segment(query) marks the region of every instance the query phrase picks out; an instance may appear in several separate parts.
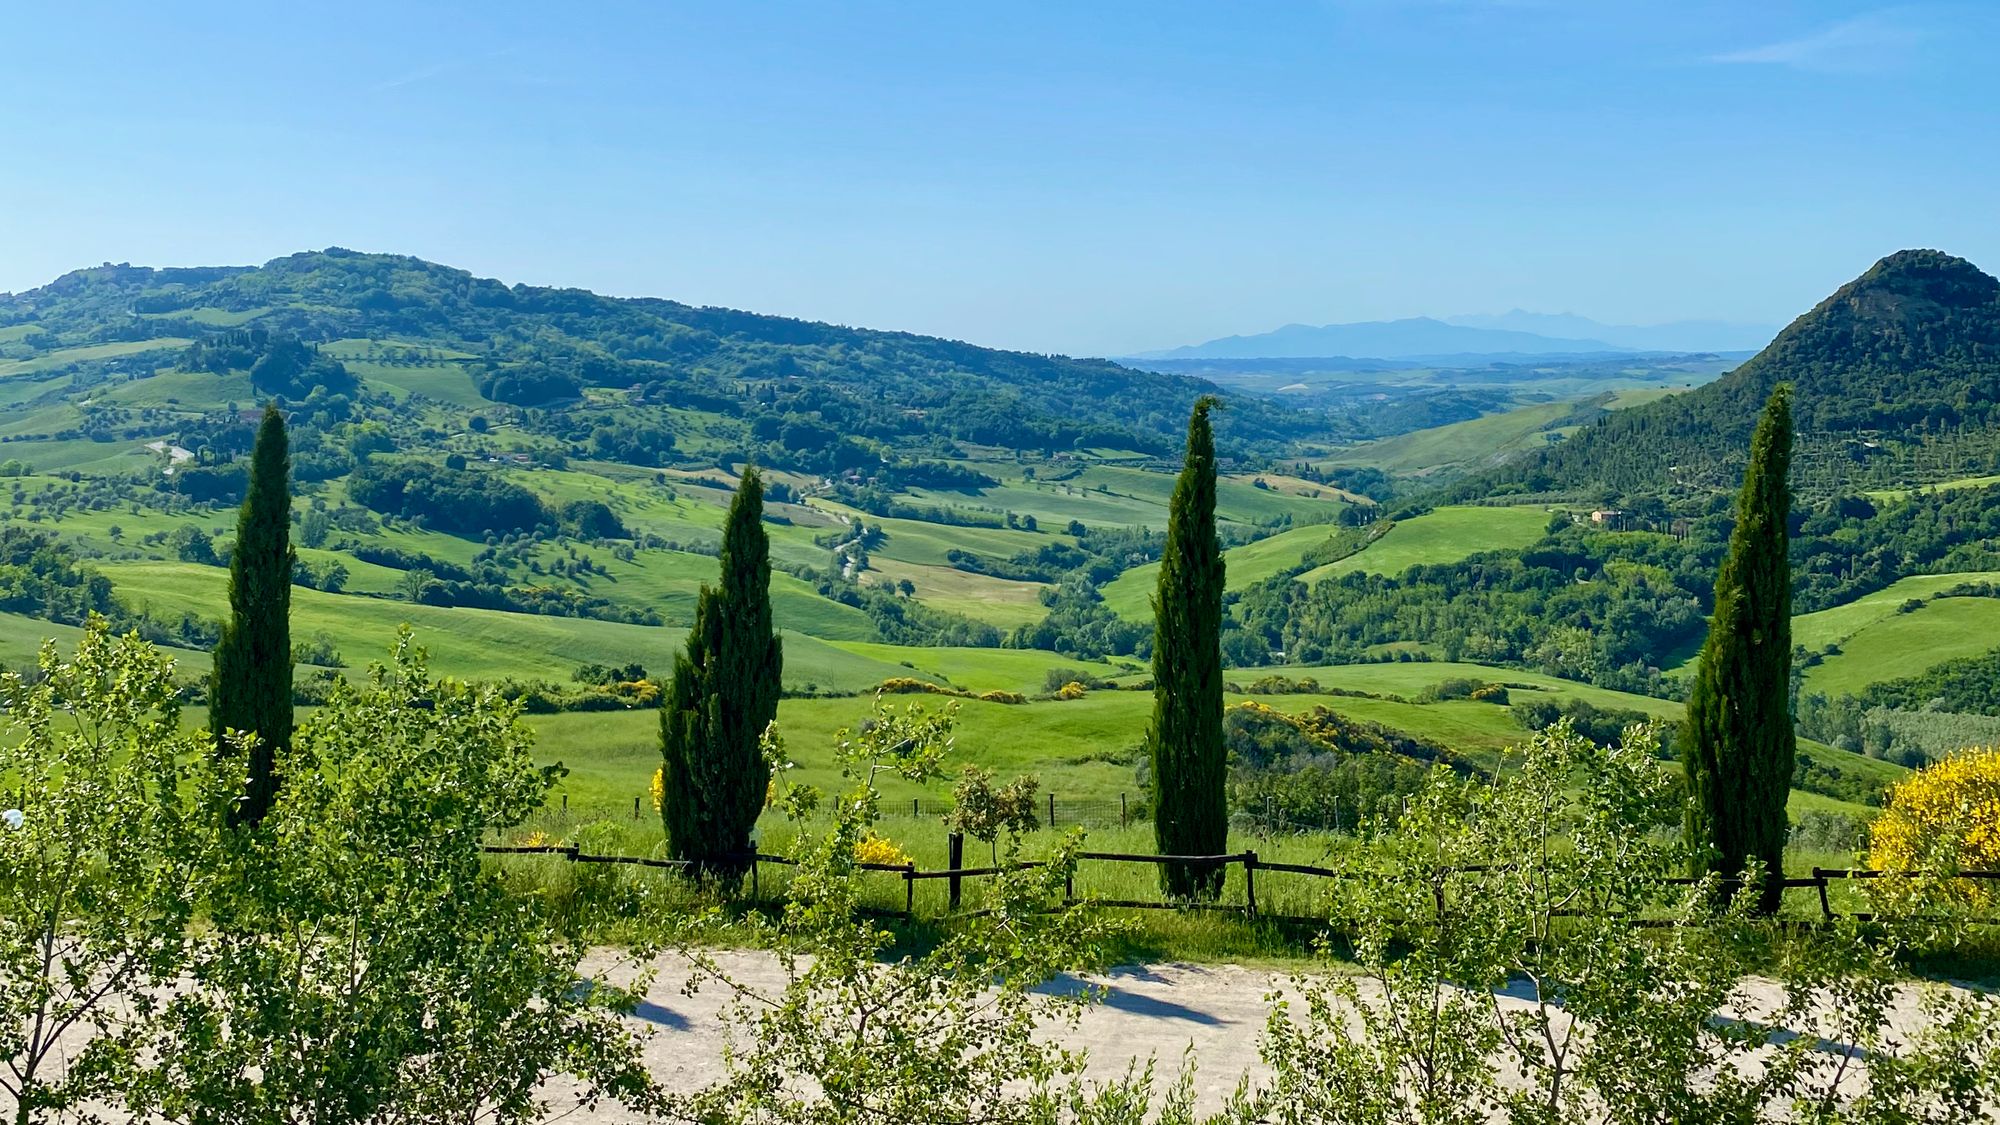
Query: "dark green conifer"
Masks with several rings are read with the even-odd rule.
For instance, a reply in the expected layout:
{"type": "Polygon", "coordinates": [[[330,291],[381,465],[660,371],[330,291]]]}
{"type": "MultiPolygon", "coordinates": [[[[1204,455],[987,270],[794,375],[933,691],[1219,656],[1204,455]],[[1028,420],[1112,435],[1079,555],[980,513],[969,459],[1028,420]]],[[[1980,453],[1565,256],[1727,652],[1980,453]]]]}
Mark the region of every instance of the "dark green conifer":
{"type": "Polygon", "coordinates": [[[720,558],[720,587],[701,589],[684,653],[678,657],[662,714],[662,816],[672,855],[711,873],[740,870],[766,796],[771,772],[761,753],[760,737],[776,715],[781,688],[782,648],[772,620],[768,537],[762,525],[763,485],[755,468],[747,468],[727,518],[720,558]]]}
{"type": "Polygon", "coordinates": [[[1688,705],[1682,755],[1690,793],[1685,826],[1694,853],[1693,873],[1738,877],[1751,860],[1762,862],[1766,875],[1759,903],[1766,914],[1777,909],[1788,825],[1786,809],[1796,750],[1789,691],[1791,664],[1791,579],[1788,552],[1789,495],[1787,477],[1792,445],[1789,385],[1780,384],[1770,396],[1753,436],[1749,461],[1738,499],[1730,550],[1716,581],[1713,617],[1688,705]]]}
{"type": "Polygon", "coordinates": [[[290,510],[288,440],[283,414],[272,404],[265,411],[252,453],[246,498],[240,510],[235,543],[230,558],[230,616],[214,649],[210,699],[210,728],[219,740],[226,729],[256,734],[248,756],[246,793],[232,812],[232,822],[256,826],[269,811],[277,792],[276,759],[290,744],[293,730],[293,667],[289,628],[289,601],[295,558],[289,539],[290,510]]]}
{"type": "MultiPolygon", "coordinates": [[[[1227,843],[1222,663],[1220,647],[1224,570],[1216,529],[1217,475],[1209,413],[1216,400],[1205,396],[1195,404],[1189,424],[1184,465],[1172,496],[1167,536],[1154,604],[1156,632],[1152,658],[1155,704],[1146,740],[1151,760],[1155,833],[1161,855],[1220,855],[1227,843]]],[[[1218,866],[1171,864],[1161,866],[1164,889],[1175,897],[1213,897],[1220,889],[1224,869],[1218,866]]]]}

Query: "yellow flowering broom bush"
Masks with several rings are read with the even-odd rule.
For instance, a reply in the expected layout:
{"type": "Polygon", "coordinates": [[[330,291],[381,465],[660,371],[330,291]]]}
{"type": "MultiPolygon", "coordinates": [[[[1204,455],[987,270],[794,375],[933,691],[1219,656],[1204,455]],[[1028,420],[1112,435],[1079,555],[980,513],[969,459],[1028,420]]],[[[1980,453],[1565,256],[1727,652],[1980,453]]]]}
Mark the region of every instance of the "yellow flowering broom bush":
{"type": "Polygon", "coordinates": [[[913,859],[893,841],[879,835],[871,829],[854,843],[854,855],[857,862],[890,865],[909,865],[913,859]]]}
{"type": "Polygon", "coordinates": [[[1911,775],[1891,789],[1886,809],[1872,822],[1870,834],[1870,863],[1878,869],[1903,871],[1918,870],[1939,872],[2000,869],[2000,748],[1968,748],[1911,775]]]}

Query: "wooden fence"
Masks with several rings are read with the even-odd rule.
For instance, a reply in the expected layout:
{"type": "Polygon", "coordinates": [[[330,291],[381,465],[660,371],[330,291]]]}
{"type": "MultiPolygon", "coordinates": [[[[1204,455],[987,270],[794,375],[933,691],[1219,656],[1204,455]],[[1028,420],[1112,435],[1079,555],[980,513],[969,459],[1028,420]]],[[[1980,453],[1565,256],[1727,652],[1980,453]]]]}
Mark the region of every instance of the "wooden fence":
{"type": "MultiPolygon", "coordinates": [[[[1239,853],[1199,856],[1085,851],[1076,854],[1078,868],[1087,863],[1126,863],[1223,867],[1240,865],[1244,872],[1245,901],[1242,905],[1170,901],[1088,899],[1094,905],[1134,909],[1242,911],[1249,918],[1284,916],[1260,915],[1257,900],[1257,873],[1263,871],[1332,879],[1348,878],[1350,873],[1316,865],[1264,861],[1254,849],[1239,853]]],[[[949,908],[961,907],[963,881],[1044,866],[1040,861],[1027,861],[1010,866],[962,867],[963,839],[955,834],[950,842],[953,866],[925,871],[913,864],[856,863],[859,869],[894,874],[903,880],[905,891],[904,917],[914,917],[916,884],[924,881],[947,880],[949,908]]],[[[559,856],[573,863],[628,865],[675,870],[692,867],[691,861],[583,853],[574,845],[505,846],[489,844],[483,849],[490,854],[538,854],[559,856]]],[[[1814,867],[1810,876],[1787,877],[1780,883],[1784,889],[1814,889],[1823,919],[1829,923],[1840,917],[1831,904],[1828,888],[1836,881],[1907,877],[1910,873],[1871,869],[1814,867]]],[[[755,852],[739,858],[747,860],[754,899],[758,894],[761,865],[797,866],[797,859],[755,852]]],[[[1954,873],[1953,878],[2000,882],[2000,871],[1977,870],[1954,873]]],[[[1077,904],[1074,869],[1065,884],[1065,904],[1077,904]]],[[[1663,885],[1693,885],[1692,878],[1667,878],[1663,885]]],[[[1856,912],[1852,918],[1866,922],[1872,915],[1856,912]]],[[[1459,870],[1473,874],[1483,869],[1471,867],[1459,870]]],[[[1291,921],[1316,921],[1321,919],[1285,918],[1291,921]]]]}

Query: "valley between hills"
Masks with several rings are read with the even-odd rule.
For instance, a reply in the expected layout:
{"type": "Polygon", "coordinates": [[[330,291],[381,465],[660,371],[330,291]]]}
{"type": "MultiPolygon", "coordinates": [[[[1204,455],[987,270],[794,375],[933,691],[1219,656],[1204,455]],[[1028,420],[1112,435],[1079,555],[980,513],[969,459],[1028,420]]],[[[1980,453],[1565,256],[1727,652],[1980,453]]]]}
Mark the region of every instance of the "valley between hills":
{"type": "MultiPolygon", "coordinates": [[[[92,267],[0,300],[0,665],[23,667],[47,638],[66,644],[93,612],[171,649],[190,691],[187,722],[201,724],[200,686],[226,605],[227,563],[257,412],[276,401],[292,424],[295,656],[301,705],[386,655],[406,624],[441,674],[493,683],[524,706],[542,755],[569,768],[555,799],[567,825],[602,820],[631,848],[657,847],[657,819],[633,814],[658,763],[657,695],[714,566],[725,509],[746,463],[763,470],[786,690],[778,720],[806,778],[832,776],[824,748],[883,689],[955,697],[964,761],[1039,778],[1057,813],[1106,828],[1143,816],[1140,741],[1150,707],[1151,600],[1186,416],[1197,397],[1218,393],[1219,529],[1227,571],[1228,736],[1240,762],[1271,736],[1265,713],[1325,717],[1296,752],[1451,757],[1478,769],[1559,716],[1604,739],[1638,718],[1677,721],[1730,527],[1730,501],[1758,404],[1781,381],[1797,388],[1793,547],[1801,759],[1791,801],[1804,861],[1841,852],[1904,770],[2000,732],[2000,283],[1948,254],[1909,250],[1878,262],[1748,358],[1707,354],[1557,355],[1514,364],[1206,360],[1203,370],[996,351],[929,337],[496,282],[413,258],[328,249],[247,268],[92,267]]],[[[1306,801],[1281,810],[1247,764],[1231,786],[1245,833],[1339,817],[1306,801]]],[[[935,850],[934,795],[889,784],[887,803],[918,801],[908,846],[935,850]]]]}

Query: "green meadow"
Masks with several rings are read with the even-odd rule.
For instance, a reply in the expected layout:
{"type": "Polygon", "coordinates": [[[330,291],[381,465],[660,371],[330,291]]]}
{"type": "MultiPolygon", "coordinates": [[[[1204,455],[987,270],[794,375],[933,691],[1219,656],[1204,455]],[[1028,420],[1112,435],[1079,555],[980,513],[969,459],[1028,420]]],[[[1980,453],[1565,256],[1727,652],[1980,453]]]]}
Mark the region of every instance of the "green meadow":
{"type": "Polygon", "coordinates": [[[1551,518],[1545,509],[1530,507],[1445,506],[1399,522],[1360,552],[1301,574],[1299,580],[1309,584],[1353,571],[1393,576],[1413,566],[1455,562],[1482,551],[1516,549],[1530,545],[1542,536],[1551,518]]]}
{"type": "MultiPolygon", "coordinates": [[[[1042,700],[1013,705],[919,694],[884,697],[888,706],[958,707],[954,760],[990,768],[1003,777],[1032,772],[1057,796],[1059,821],[1065,803],[1092,810],[1098,823],[1114,813],[1121,794],[1135,802],[1144,791],[1135,772],[1153,700],[1150,691],[1101,690],[1072,701],[1042,700]]],[[[1228,696],[1230,705],[1251,700],[1291,714],[1320,706],[1355,719],[1379,723],[1446,746],[1489,768],[1500,761],[1501,753],[1530,737],[1506,706],[1466,700],[1418,702],[1423,690],[1448,678],[1472,677],[1509,683],[1512,699],[1582,699],[1601,707],[1637,710],[1666,719],[1679,717],[1680,704],[1474,663],[1337,665],[1283,670],[1287,676],[1312,676],[1324,687],[1404,696],[1378,699],[1326,694],[1228,696]]],[[[562,786],[574,807],[630,814],[633,797],[643,797],[658,760],[657,716],[649,711],[578,713],[529,717],[545,760],[562,762],[570,771],[562,786]]],[[[831,752],[836,730],[866,720],[874,704],[869,697],[783,700],[778,719],[795,780],[826,787],[839,780],[831,752]]],[[[929,672],[968,690],[1027,689],[1041,653],[943,649],[933,668],[901,669],[905,677],[929,672]]],[[[1802,752],[1875,780],[1892,780],[1904,772],[1901,767],[1805,742],[1802,752]]],[[[948,787],[921,789],[892,779],[882,784],[886,809],[906,808],[911,798],[945,798],[948,787]]],[[[1794,814],[1816,809],[1866,816],[1867,808],[1796,790],[1792,802],[1794,814]]],[[[921,659],[921,651],[878,645],[844,645],[882,665],[900,653],[921,659]]]]}
{"type": "MultiPolygon", "coordinates": [[[[1324,544],[1342,530],[1339,526],[1322,524],[1291,529],[1224,552],[1226,581],[1228,590],[1240,590],[1299,566],[1308,552],[1324,544]]],[[[1159,564],[1150,563],[1127,570],[1100,589],[1106,605],[1122,616],[1137,620],[1151,617],[1150,602],[1158,582],[1159,564]]]]}
{"type": "Polygon", "coordinates": [[[1894,613],[1862,628],[1840,642],[1841,651],[1805,671],[1805,690],[1832,696],[1857,694],[1873,683],[1917,675],[1946,660],[1983,654],[2000,645],[2000,599],[1981,597],[1951,597],[1929,601],[1908,613],[1894,613]]]}
{"type": "Polygon", "coordinates": [[[1393,474],[1421,476],[1447,469],[1470,468],[1546,442],[1546,435],[1576,410],[1572,402],[1551,402],[1523,406],[1512,410],[1360,444],[1341,450],[1323,462],[1324,467],[1374,467],[1393,474]]]}

